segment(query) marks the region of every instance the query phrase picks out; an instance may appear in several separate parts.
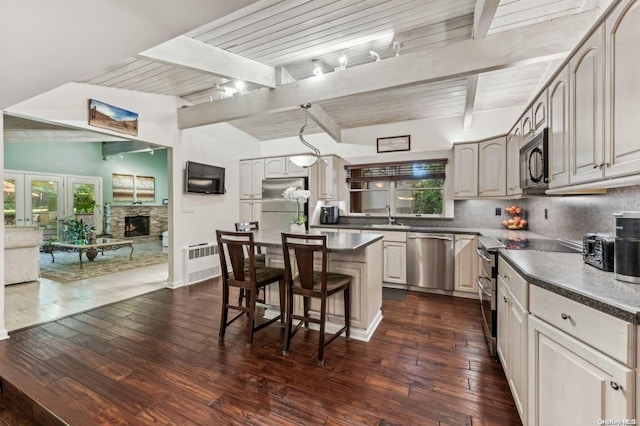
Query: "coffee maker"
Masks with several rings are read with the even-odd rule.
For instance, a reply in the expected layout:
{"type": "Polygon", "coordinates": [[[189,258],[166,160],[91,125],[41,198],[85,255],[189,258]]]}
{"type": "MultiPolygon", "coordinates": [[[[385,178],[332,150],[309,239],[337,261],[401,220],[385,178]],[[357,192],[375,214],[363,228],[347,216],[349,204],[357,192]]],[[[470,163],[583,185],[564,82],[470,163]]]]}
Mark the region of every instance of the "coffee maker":
{"type": "Polygon", "coordinates": [[[622,281],[640,284],[640,212],[622,212],[613,214],[616,218],[615,257],[615,278],[622,281]]]}
{"type": "Polygon", "coordinates": [[[339,219],[339,208],[336,206],[321,206],[320,215],[320,224],[337,224],[339,219]]]}

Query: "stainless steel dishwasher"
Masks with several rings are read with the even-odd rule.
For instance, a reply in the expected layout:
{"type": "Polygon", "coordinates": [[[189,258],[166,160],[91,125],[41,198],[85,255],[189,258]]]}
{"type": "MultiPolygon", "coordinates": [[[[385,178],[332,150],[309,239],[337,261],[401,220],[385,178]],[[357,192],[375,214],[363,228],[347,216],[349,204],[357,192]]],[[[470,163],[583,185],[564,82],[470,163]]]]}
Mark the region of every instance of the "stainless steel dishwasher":
{"type": "Polygon", "coordinates": [[[429,233],[407,233],[407,285],[422,288],[445,290],[454,290],[454,241],[453,234],[429,233]]]}

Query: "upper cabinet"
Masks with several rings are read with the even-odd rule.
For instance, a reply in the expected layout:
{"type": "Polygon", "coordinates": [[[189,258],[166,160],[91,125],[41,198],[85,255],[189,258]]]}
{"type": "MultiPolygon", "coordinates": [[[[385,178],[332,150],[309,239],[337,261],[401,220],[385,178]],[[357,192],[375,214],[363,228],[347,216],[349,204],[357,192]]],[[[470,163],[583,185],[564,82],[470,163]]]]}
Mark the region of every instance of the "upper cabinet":
{"type": "Polygon", "coordinates": [[[540,131],[546,126],[547,122],[547,117],[548,113],[547,106],[547,90],[544,90],[539,96],[534,103],[532,111],[533,124],[534,128],[534,133],[538,133],[540,131]]]}
{"type": "Polygon", "coordinates": [[[569,70],[566,66],[556,77],[548,88],[548,103],[549,117],[548,121],[549,131],[549,187],[553,188],[569,184],[569,70]]]}
{"type": "Polygon", "coordinates": [[[523,141],[532,137],[534,132],[534,125],[533,121],[532,108],[529,108],[526,112],[521,119],[520,123],[522,131],[523,141]]]}
{"type": "Polygon", "coordinates": [[[454,197],[461,198],[478,197],[478,143],[466,143],[464,144],[454,144],[454,197]]]}
{"type": "Polygon", "coordinates": [[[240,199],[260,199],[262,196],[262,181],[264,178],[264,159],[253,159],[249,160],[240,160],[240,174],[239,178],[240,184],[240,199]]]}
{"type": "Polygon", "coordinates": [[[291,161],[290,157],[273,157],[271,158],[265,158],[265,177],[268,178],[297,177],[308,177],[308,169],[296,165],[291,161]]]}
{"type": "Polygon", "coordinates": [[[520,126],[516,124],[507,136],[506,144],[507,144],[506,172],[507,184],[507,196],[516,196],[522,193],[520,186],[520,162],[519,153],[521,146],[522,135],[520,126]]]}
{"type": "Polygon", "coordinates": [[[604,108],[603,95],[604,79],[603,30],[600,26],[587,40],[569,61],[570,79],[570,145],[571,151],[570,164],[571,172],[569,181],[573,184],[595,180],[603,176],[604,158],[604,108]]]}
{"type": "Polygon", "coordinates": [[[315,164],[314,169],[316,182],[317,196],[318,199],[332,199],[336,198],[338,192],[337,187],[338,180],[337,171],[334,167],[334,164],[337,164],[333,156],[324,156],[315,164]]]}
{"type": "Polygon", "coordinates": [[[638,57],[638,46],[640,39],[640,1],[634,0],[623,0],[606,20],[604,25],[605,61],[605,126],[604,130],[605,164],[604,173],[606,177],[615,177],[640,172],[640,147],[636,125],[640,116],[640,85],[638,81],[640,74],[640,61],[638,57]]]}
{"type": "Polygon", "coordinates": [[[482,197],[506,196],[506,137],[500,137],[479,143],[478,148],[478,195],[482,197]]]}

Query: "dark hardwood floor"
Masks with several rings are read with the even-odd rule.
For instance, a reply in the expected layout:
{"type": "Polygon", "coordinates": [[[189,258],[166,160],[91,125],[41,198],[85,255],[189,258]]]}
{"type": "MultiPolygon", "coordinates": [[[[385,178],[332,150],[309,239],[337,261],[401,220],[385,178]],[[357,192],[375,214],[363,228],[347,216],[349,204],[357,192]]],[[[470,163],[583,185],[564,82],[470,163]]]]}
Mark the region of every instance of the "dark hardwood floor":
{"type": "Polygon", "coordinates": [[[292,342],[290,357],[281,355],[283,334],[277,322],[256,334],[253,348],[245,348],[243,318],[229,327],[224,343],[218,343],[221,291],[219,281],[212,281],[174,290],[166,289],[10,334],[11,339],[0,342],[0,374],[2,381],[0,416],[2,424],[17,425],[69,424],[74,425],[164,424],[195,425],[242,424],[270,425],[307,424],[342,425],[521,425],[501,366],[489,356],[482,332],[478,302],[471,300],[409,292],[405,298],[393,294],[383,300],[383,320],[370,343],[339,339],[326,347],[324,367],[317,367],[314,355],[317,345],[317,333],[301,331],[292,342]]]}

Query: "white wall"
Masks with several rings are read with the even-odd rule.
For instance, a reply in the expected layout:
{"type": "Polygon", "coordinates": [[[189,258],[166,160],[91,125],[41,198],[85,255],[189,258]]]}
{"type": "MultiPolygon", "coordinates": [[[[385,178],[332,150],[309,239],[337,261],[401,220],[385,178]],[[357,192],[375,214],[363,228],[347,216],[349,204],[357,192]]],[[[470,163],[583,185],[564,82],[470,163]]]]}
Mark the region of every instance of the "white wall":
{"type": "MultiPolygon", "coordinates": [[[[337,154],[352,163],[361,163],[387,161],[403,161],[420,158],[430,158],[423,153],[434,151],[450,150],[453,143],[458,142],[479,140],[502,134],[506,134],[522,113],[522,107],[511,108],[474,114],[472,129],[468,130],[462,129],[462,117],[453,117],[441,119],[418,120],[348,129],[343,130],[342,143],[337,143],[325,133],[305,135],[305,139],[320,150],[322,154],[337,154]],[[377,154],[377,138],[401,135],[411,135],[411,151],[377,154]]],[[[304,152],[308,151],[297,136],[261,142],[261,156],[273,156],[304,152]]]]}

